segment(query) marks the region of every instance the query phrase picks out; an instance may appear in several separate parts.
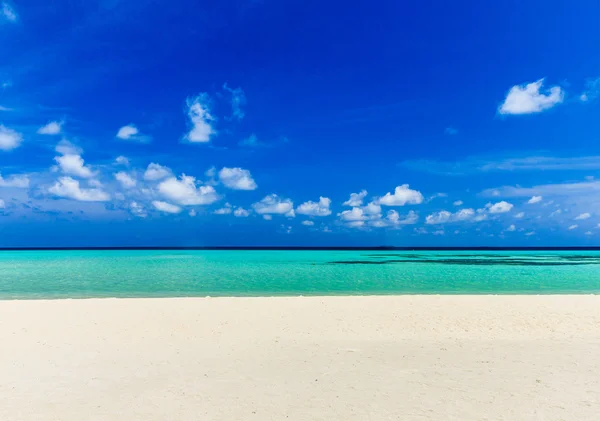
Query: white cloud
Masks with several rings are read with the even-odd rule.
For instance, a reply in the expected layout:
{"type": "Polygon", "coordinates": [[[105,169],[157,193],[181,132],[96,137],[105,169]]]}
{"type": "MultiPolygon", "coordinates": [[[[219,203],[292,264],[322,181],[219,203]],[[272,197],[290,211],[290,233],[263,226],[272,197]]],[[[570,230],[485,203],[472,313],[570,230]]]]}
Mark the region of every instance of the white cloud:
{"type": "MultiPolygon", "coordinates": [[[[363,209],[358,207],[354,207],[350,210],[346,210],[338,214],[338,215],[342,221],[351,222],[363,221],[367,219],[366,215],[364,215],[363,209]]],[[[361,224],[354,226],[359,226],[363,224],[361,224]]]]}
{"type": "Polygon", "coordinates": [[[309,226],[314,226],[314,222],[309,220],[301,221],[302,225],[309,226]]]}
{"type": "Polygon", "coordinates": [[[91,178],[96,174],[90,168],[84,164],[84,159],[80,155],[76,154],[68,154],[60,156],[54,158],[63,173],[76,176],[83,178],[91,178]]]}
{"type": "Polygon", "coordinates": [[[491,196],[495,192],[499,195],[506,197],[524,197],[536,195],[549,196],[561,196],[588,195],[600,192],[600,181],[588,181],[573,183],[566,183],[539,185],[533,187],[505,186],[498,188],[485,190],[481,193],[485,196],[491,196]]]}
{"type": "Polygon", "coordinates": [[[586,235],[590,236],[593,235],[593,232],[589,231],[585,232],[585,236],[586,235]]]}
{"type": "Polygon", "coordinates": [[[491,214],[496,214],[509,212],[513,207],[513,205],[512,204],[505,201],[501,201],[494,204],[490,203],[486,205],[486,207],[491,214]]]}
{"type": "Polygon", "coordinates": [[[191,209],[188,213],[188,214],[190,217],[194,217],[198,214],[197,213],[195,209],[191,209]]]}
{"type": "Polygon", "coordinates": [[[45,135],[56,135],[61,133],[63,123],[58,121],[52,121],[50,122],[44,126],[40,127],[37,131],[38,134],[45,135]]]}
{"type": "Polygon", "coordinates": [[[128,159],[124,156],[119,156],[115,159],[115,163],[118,164],[126,166],[129,166],[130,163],[128,159]]]}
{"type": "Polygon", "coordinates": [[[135,136],[139,133],[139,131],[136,126],[132,125],[134,124],[130,124],[125,126],[124,126],[119,129],[116,135],[117,138],[124,140],[128,140],[135,136]]]}
{"type": "Polygon", "coordinates": [[[143,206],[134,201],[130,203],[129,208],[132,214],[136,216],[141,217],[143,218],[147,216],[147,212],[143,206]]]}
{"type": "Polygon", "coordinates": [[[0,123],[0,150],[8,151],[19,147],[23,139],[22,135],[16,131],[5,126],[0,123]]]}
{"type": "Polygon", "coordinates": [[[219,172],[219,178],[222,183],[227,187],[231,189],[238,190],[254,190],[257,188],[257,184],[252,177],[250,171],[239,167],[233,168],[223,167],[219,172]]]}
{"type": "Polygon", "coordinates": [[[173,204],[162,201],[154,200],[156,201],[152,201],[152,205],[157,209],[163,212],[175,214],[179,213],[182,211],[181,207],[177,206],[173,204]]]}
{"type": "Polygon", "coordinates": [[[0,21],[3,20],[14,23],[18,21],[19,17],[16,11],[6,2],[2,2],[0,5],[0,21]]]}
{"type": "Polygon", "coordinates": [[[230,204],[229,203],[225,203],[224,207],[220,208],[221,209],[217,209],[212,213],[219,215],[231,214],[232,212],[232,208],[230,204]]]}
{"type": "Polygon", "coordinates": [[[535,204],[541,202],[543,198],[542,196],[532,196],[528,201],[527,203],[530,204],[535,204]]]}
{"type": "Polygon", "coordinates": [[[500,114],[513,114],[511,115],[538,113],[551,108],[556,105],[562,102],[564,98],[564,91],[558,86],[554,86],[542,92],[540,91],[543,86],[544,78],[537,81],[523,85],[515,85],[509,91],[505,100],[498,110],[500,114]]]}
{"type": "Polygon", "coordinates": [[[465,208],[467,209],[462,209],[454,213],[444,210],[437,212],[431,214],[426,217],[425,224],[439,224],[450,223],[454,222],[467,221],[475,218],[475,211],[470,208],[465,208]]]}
{"type": "Polygon", "coordinates": [[[156,163],[150,163],[147,168],[144,174],[144,179],[148,181],[156,181],[164,178],[171,175],[171,171],[169,167],[162,166],[156,163]]]}
{"type": "Polygon", "coordinates": [[[194,98],[187,99],[188,114],[192,127],[186,136],[186,138],[189,142],[196,143],[202,143],[209,142],[212,136],[216,135],[216,132],[211,123],[215,120],[210,111],[210,98],[207,93],[203,93],[194,98]]]}
{"type": "Polygon", "coordinates": [[[8,187],[25,188],[29,187],[30,181],[28,175],[12,175],[5,179],[0,173],[0,187],[8,187]]]}
{"type": "Polygon", "coordinates": [[[574,218],[576,220],[585,220],[590,218],[591,216],[591,214],[586,212],[587,213],[583,213],[574,218]]]}
{"type": "Polygon", "coordinates": [[[327,216],[331,214],[330,206],[332,201],[329,198],[321,196],[318,202],[308,201],[300,205],[296,208],[296,212],[299,214],[311,216],[327,216]]]}
{"type": "Polygon", "coordinates": [[[568,230],[573,230],[579,227],[578,226],[577,224],[572,224],[574,225],[570,225],[568,228],[568,230]]]}
{"type": "Polygon", "coordinates": [[[49,188],[49,192],[60,197],[70,198],[79,201],[92,202],[99,201],[97,202],[108,201],[110,198],[109,194],[98,188],[82,188],[79,183],[79,181],[69,177],[61,177],[54,185],[49,188]]]}
{"type": "Polygon", "coordinates": [[[418,191],[410,189],[408,184],[404,184],[395,188],[394,194],[388,193],[384,196],[378,199],[377,203],[381,205],[390,206],[403,206],[407,204],[419,204],[423,202],[423,195],[418,191]]]}
{"type": "Polygon", "coordinates": [[[586,90],[580,96],[580,100],[584,102],[592,101],[600,96],[600,77],[595,79],[589,79],[586,83],[586,90]]]}
{"type": "Polygon", "coordinates": [[[275,194],[272,194],[265,197],[260,201],[253,204],[252,206],[258,214],[283,214],[287,216],[292,216],[293,210],[293,202],[289,199],[285,199],[281,198],[275,194]]]}
{"type": "Polygon", "coordinates": [[[452,205],[457,206],[461,206],[463,205],[463,201],[462,200],[458,200],[452,203],[454,204],[452,205]]]}
{"type": "Polygon", "coordinates": [[[264,214],[263,217],[264,220],[268,220],[268,221],[272,220],[272,216],[268,214],[264,214]]]}
{"type": "Polygon", "coordinates": [[[3,199],[0,199],[0,209],[4,209],[5,207],[5,203],[3,199]]]}
{"type": "Polygon", "coordinates": [[[239,87],[234,89],[230,88],[226,83],[223,85],[223,89],[227,91],[231,94],[231,100],[232,114],[231,118],[239,121],[243,119],[245,115],[243,108],[246,104],[246,97],[244,91],[239,87]]]}
{"type": "Polygon", "coordinates": [[[394,210],[387,211],[386,219],[382,221],[387,226],[409,225],[417,223],[419,218],[416,212],[412,211],[413,210],[409,211],[407,215],[403,219],[398,212],[394,210]]]}
{"type": "Polygon", "coordinates": [[[241,207],[237,207],[233,213],[235,217],[247,217],[250,215],[250,211],[245,209],[241,207]]]}
{"type": "Polygon", "coordinates": [[[524,234],[526,236],[531,236],[535,235],[535,231],[531,231],[524,234]]]}
{"type": "Polygon", "coordinates": [[[509,232],[514,232],[516,229],[515,225],[513,224],[512,224],[505,230],[509,232]]]}
{"type": "Polygon", "coordinates": [[[196,188],[196,181],[194,177],[182,174],[180,178],[171,177],[163,181],[158,185],[158,189],[161,194],[167,198],[181,205],[204,205],[213,203],[219,199],[214,188],[211,186],[202,185],[196,188]]]}
{"type": "Polygon", "coordinates": [[[136,182],[135,178],[125,172],[121,171],[122,172],[119,172],[114,175],[116,180],[119,181],[124,188],[131,188],[136,186],[136,182]]]}
{"type": "Polygon", "coordinates": [[[363,189],[358,193],[351,193],[350,197],[347,201],[342,204],[345,206],[349,206],[354,207],[362,205],[364,198],[368,195],[367,191],[363,189]]]}
{"type": "Polygon", "coordinates": [[[520,212],[514,215],[514,217],[518,219],[520,219],[524,217],[525,215],[525,213],[524,212],[520,212]]]}

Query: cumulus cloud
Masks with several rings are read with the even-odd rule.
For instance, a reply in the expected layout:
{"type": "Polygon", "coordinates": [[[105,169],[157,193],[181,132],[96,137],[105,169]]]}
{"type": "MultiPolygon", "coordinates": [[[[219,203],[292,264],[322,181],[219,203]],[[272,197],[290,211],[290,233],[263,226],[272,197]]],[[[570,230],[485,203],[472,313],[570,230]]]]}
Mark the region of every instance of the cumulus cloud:
{"type": "Polygon", "coordinates": [[[187,113],[192,127],[185,137],[189,142],[196,143],[205,143],[210,141],[211,137],[217,134],[213,126],[214,118],[211,113],[210,108],[210,97],[205,92],[195,97],[187,100],[187,113]]]}
{"type": "Polygon", "coordinates": [[[458,200],[452,203],[454,204],[452,205],[457,206],[461,206],[463,205],[463,201],[462,200],[458,200]]]}
{"type": "Polygon", "coordinates": [[[311,216],[327,216],[331,214],[330,206],[332,201],[329,198],[321,196],[318,202],[308,201],[300,205],[296,208],[296,212],[299,214],[311,216]]]}
{"type": "Polygon", "coordinates": [[[219,172],[219,178],[222,183],[227,187],[231,189],[238,190],[254,190],[257,188],[257,184],[252,177],[250,171],[239,167],[233,168],[223,167],[219,172]]]}
{"type": "Polygon", "coordinates": [[[511,232],[517,231],[516,230],[516,228],[514,224],[511,224],[506,230],[506,231],[511,232]]]}
{"type": "Polygon", "coordinates": [[[310,226],[314,226],[314,222],[310,220],[305,220],[301,222],[303,224],[301,225],[310,226]]]}
{"type": "Polygon", "coordinates": [[[69,198],[79,201],[92,202],[98,202],[107,201],[111,198],[109,194],[98,188],[85,188],[81,187],[79,181],[69,177],[61,177],[54,185],[50,187],[48,191],[53,194],[60,197],[69,198]]]}
{"type": "Polygon", "coordinates": [[[158,186],[159,192],[165,197],[181,205],[205,205],[213,203],[219,199],[215,189],[211,186],[201,185],[196,188],[196,178],[182,174],[180,178],[171,177],[161,182],[158,186]]]}
{"type": "Polygon", "coordinates": [[[133,177],[129,174],[125,172],[122,171],[115,174],[115,178],[123,187],[128,189],[136,186],[136,181],[134,177],[133,177]]]}
{"type": "Polygon", "coordinates": [[[347,201],[342,204],[345,206],[349,206],[354,207],[362,205],[364,198],[368,195],[367,191],[363,189],[358,193],[351,193],[350,197],[347,201]]]}
{"type": "Polygon", "coordinates": [[[22,134],[1,124],[0,125],[0,150],[8,151],[19,147],[23,140],[22,134]]]}
{"type": "Polygon", "coordinates": [[[4,178],[0,173],[0,187],[8,187],[25,188],[29,187],[30,181],[28,175],[12,175],[6,178],[4,178]]]}
{"type": "Polygon", "coordinates": [[[120,165],[129,166],[130,163],[128,159],[124,156],[119,156],[115,159],[115,163],[120,165]]]}
{"type": "Polygon", "coordinates": [[[416,212],[411,210],[404,218],[398,212],[394,210],[388,211],[384,220],[379,220],[375,221],[383,222],[385,226],[390,226],[409,225],[417,223],[419,218],[416,212]]]}
{"type": "Polygon", "coordinates": [[[181,207],[178,206],[167,202],[155,200],[156,201],[152,201],[152,205],[158,210],[167,213],[176,214],[181,212],[182,211],[181,207]]]}
{"type": "Polygon", "coordinates": [[[232,212],[232,207],[229,203],[225,203],[225,204],[222,208],[218,209],[217,209],[212,213],[219,215],[231,214],[232,212]]]}
{"type": "Polygon", "coordinates": [[[532,196],[528,201],[527,203],[530,204],[535,204],[541,202],[543,198],[542,196],[532,196]]]}
{"type": "Polygon", "coordinates": [[[583,213],[574,218],[576,220],[585,220],[590,218],[591,216],[591,214],[586,212],[587,213],[583,213]]]}
{"type": "Polygon", "coordinates": [[[363,221],[367,220],[367,216],[364,213],[363,209],[362,209],[358,207],[354,207],[350,210],[346,210],[338,214],[338,215],[342,221],[351,222],[363,221]]]}
{"type": "Polygon", "coordinates": [[[404,184],[396,187],[394,193],[392,194],[388,192],[386,195],[378,199],[377,203],[381,205],[388,206],[403,206],[407,204],[419,204],[423,202],[423,195],[419,191],[410,189],[408,184],[404,184]]]}
{"type": "Polygon", "coordinates": [[[14,23],[18,21],[19,17],[17,13],[14,8],[12,8],[7,2],[4,2],[0,3],[0,21],[4,20],[9,22],[14,23]]]}
{"type": "Polygon", "coordinates": [[[134,201],[129,204],[129,209],[131,213],[135,216],[143,218],[147,216],[147,212],[143,206],[134,201]]]}
{"type": "Polygon", "coordinates": [[[574,225],[570,225],[568,228],[568,230],[573,230],[579,227],[578,226],[577,224],[572,224],[574,225]]]}
{"type": "Polygon", "coordinates": [[[499,108],[499,114],[512,115],[538,113],[551,108],[563,101],[564,97],[564,91],[558,86],[554,86],[546,90],[541,91],[544,83],[544,79],[540,79],[534,82],[522,85],[515,85],[509,91],[504,101],[499,108]]]}
{"type": "Polygon", "coordinates": [[[246,104],[246,97],[244,91],[239,87],[234,89],[229,87],[226,83],[223,85],[223,89],[228,92],[231,96],[230,103],[231,101],[232,113],[230,119],[239,121],[243,119],[245,115],[245,112],[243,108],[246,104]]]}
{"type": "Polygon", "coordinates": [[[586,102],[594,100],[600,96],[600,77],[595,79],[588,79],[586,83],[586,89],[580,96],[580,101],[586,102]]]}
{"type": "Polygon", "coordinates": [[[465,208],[467,209],[462,209],[454,213],[444,210],[437,212],[431,214],[426,217],[425,222],[427,224],[441,224],[454,222],[465,221],[475,219],[475,211],[470,208],[465,208]]]}
{"type": "Polygon", "coordinates": [[[282,214],[288,216],[293,216],[293,202],[289,199],[280,198],[277,194],[272,194],[265,197],[260,201],[253,204],[252,206],[255,211],[259,214],[282,214]]]}
{"type": "Polygon", "coordinates": [[[505,201],[501,201],[494,204],[490,203],[486,205],[486,207],[491,214],[496,214],[509,212],[513,207],[513,204],[509,203],[505,201]]]}
{"type": "Polygon", "coordinates": [[[150,163],[144,173],[144,179],[148,181],[155,181],[160,180],[171,175],[171,171],[169,168],[156,163],[150,163]]]}
{"type": "Polygon", "coordinates": [[[514,217],[520,219],[524,217],[525,215],[525,213],[524,212],[520,212],[516,214],[515,213],[514,217]]]}
{"type": "Polygon", "coordinates": [[[43,135],[56,135],[61,133],[63,123],[58,121],[51,121],[37,130],[37,133],[43,135]]]}
{"type": "Polygon", "coordinates": [[[233,213],[235,217],[247,217],[250,215],[250,211],[245,209],[241,207],[237,207],[233,213]]]}
{"type": "Polygon", "coordinates": [[[68,153],[64,155],[60,156],[54,158],[62,172],[69,175],[72,175],[83,178],[89,178],[94,177],[96,173],[91,170],[90,167],[85,165],[84,160],[80,155],[68,153]]]}

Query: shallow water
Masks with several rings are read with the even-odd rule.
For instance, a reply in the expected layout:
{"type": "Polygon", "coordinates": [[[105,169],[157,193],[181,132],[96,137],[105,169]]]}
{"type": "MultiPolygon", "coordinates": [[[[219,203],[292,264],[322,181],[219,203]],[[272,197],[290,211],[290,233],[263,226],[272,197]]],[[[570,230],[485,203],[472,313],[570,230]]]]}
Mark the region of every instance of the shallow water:
{"type": "Polygon", "coordinates": [[[81,251],[0,251],[0,298],[166,297],[181,296],[358,295],[385,294],[515,294],[600,293],[600,251],[406,251],[314,251],[146,250],[81,251]]]}

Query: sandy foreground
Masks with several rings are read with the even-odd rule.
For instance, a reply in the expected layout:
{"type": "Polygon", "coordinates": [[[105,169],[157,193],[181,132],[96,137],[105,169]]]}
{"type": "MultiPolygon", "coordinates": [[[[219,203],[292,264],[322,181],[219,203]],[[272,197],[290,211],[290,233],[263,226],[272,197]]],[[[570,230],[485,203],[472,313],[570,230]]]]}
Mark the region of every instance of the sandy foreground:
{"type": "Polygon", "coordinates": [[[0,421],[23,420],[389,420],[600,420],[600,296],[393,296],[385,297],[105,299],[40,301],[0,301],[0,421]]]}

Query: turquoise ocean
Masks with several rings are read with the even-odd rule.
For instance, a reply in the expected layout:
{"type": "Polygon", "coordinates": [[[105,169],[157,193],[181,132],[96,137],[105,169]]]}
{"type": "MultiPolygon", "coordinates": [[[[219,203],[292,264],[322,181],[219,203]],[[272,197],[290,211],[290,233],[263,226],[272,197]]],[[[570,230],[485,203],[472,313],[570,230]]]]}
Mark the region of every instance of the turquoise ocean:
{"type": "Polygon", "coordinates": [[[415,294],[548,294],[569,293],[584,294],[600,292],[600,251],[342,251],[182,250],[104,250],[46,251],[0,251],[0,299],[82,298],[95,297],[247,296],[415,294]]]}

